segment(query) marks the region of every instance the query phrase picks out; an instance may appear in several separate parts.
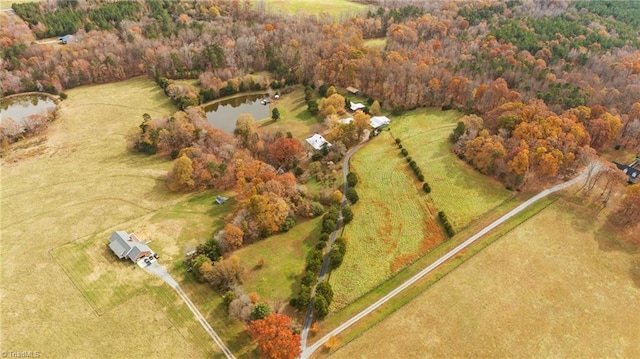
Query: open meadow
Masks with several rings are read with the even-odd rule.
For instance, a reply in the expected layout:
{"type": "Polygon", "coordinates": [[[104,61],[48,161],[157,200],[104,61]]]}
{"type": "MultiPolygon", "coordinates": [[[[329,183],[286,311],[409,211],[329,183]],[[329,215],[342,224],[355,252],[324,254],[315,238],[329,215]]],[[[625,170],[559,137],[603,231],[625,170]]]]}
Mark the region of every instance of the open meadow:
{"type": "Polygon", "coordinates": [[[392,118],[391,131],[394,137],[400,139],[412,158],[422,170],[426,181],[430,184],[432,191],[430,196],[438,209],[445,212],[454,228],[458,230],[467,226],[473,221],[505,201],[511,194],[501,183],[481,174],[465,162],[456,157],[450,150],[451,143],[447,140],[461,115],[455,111],[442,111],[434,109],[419,109],[407,113],[397,118],[392,118]]]}
{"type": "Polygon", "coordinates": [[[445,236],[437,223],[437,211],[408,168],[389,132],[383,131],[380,135],[357,152],[352,158],[350,169],[358,175],[359,181],[356,187],[360,200],[353,206],[354,220],[346,226],[342,235],[347,243],[347,252],[341,266],[332,272],[329,280],[335,293],[332,310],[339,309],[371,290],[401,268],[440,243],[445,236]]]}
{"type": "Polygon", "coordinates": [[[636,247],[611,246],[609,242],[621,240],[603,224],[603,216],[597,217],[591,210],[560,200],[543,210],[461,265],[417,297],[356,339],[330,355],[334,358],[366,358],[397,357],[410,358],[445,357],[639,357],[640,317],[637,310],[640,287],[632,278],[632,268],[640,258],[640,250],[636,247]],[[391,338],[388,333],[402,333],[391,338]]]}
{"type": "Polygon", "coordinates": [[[354,207],[354,221],[345,227],[344,236],[347,241],[347,252],[342,266],[331,274],[330,281],[336,294],[332,306],[332,310],[338,310],[379,285],[391,276],[441,243],[445,236],[437,218],[437,211],[444,210],[457,229],[467,226],[474,220],[496,208],[510,197],[510,192],[491,179],[478,173],[456,157],[449,149],[448,137],[460,114],[454,111],[445,112],[434,109],[418,109],[392,119],[391,131],[384,131],[352,157],[351,170],[359,176],[357,188],[360,200],[354,207]],[[420,166],[432,189],[430,195],[426,194],[395,143],[394,137],[401,139],[404,147],[420,166]]]}
{"type": "Polygon", "coordinates": [[[310,0],[298,0],[294,1],[284,0],[267,0],[265,5],[267,11],[277,13],[284,13],[292,15],[300,15],[304,14],[311,15],[316,15],[325,13],[337,18],[343,15],[353,15],[359,13],[366,12],[368,7],[366,5],[346,0],[326,0],[322,1],[310,0]]]}
{"type": "MultiPolygon", "coordinates": [[[[180,265],[185,250],[210,236],[220,225],[226,209],[213,207],[213,197],[168,194],[164,189],[164,176],[172,163],[164,159],[129,153],[126,147],[126,135],[141,123],[143,113],[158,116],[172,113],[176,109],[152,81],[140,78],[123,82],[72,89],[60,106],[59,119],[53,123],[44,138],[33,139],[30,147],[20,145],[2,159],[1,221],[2,225],[0,302],[2,315],[2,351],[39,351],[43,357],[130,357],[141,356],[164,357],[203,357],[215,355],[219,350],[196,321],[188,309],[168,286],[129,263],[117,261],[107,247],[109,235],[115,230],[133,231],[146,240],[152,240],[149,246],[161,255],[160,262],[169,268],[178,280],[186,280],[185,289],[214,327],[226,337],[236,338],[236,347],[248,344],[241,325],[232,325],[210,317],[220,307],[211,293],[205,297],[194,292],[180,265]]],[[[203,285],[198,291],[211,291],[203,285]]]]}

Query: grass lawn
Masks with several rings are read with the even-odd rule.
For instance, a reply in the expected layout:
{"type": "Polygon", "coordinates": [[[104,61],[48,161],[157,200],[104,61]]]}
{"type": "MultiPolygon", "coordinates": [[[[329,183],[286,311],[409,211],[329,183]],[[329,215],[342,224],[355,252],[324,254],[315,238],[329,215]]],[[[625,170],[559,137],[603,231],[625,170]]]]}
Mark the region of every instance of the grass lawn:
{"type": "Polygon", "coordinates": [[[353,2],[346,0],[326,0],[322,1],[310,0],[298,0],[294,1],[284,0],[266,0],[266,9],[271,12],[278,13],[285,13],[293,15],[302,14],[314,15],[324,13],[326,13],[336,18],[343,14],[352,15],[364,12],[369,8],[366,5],[353,2]]]}
{"type": "Polygon", "coordinates": [[[364,41],[364,46],[367,47],[382,50],[386,47],[386,41],[387,43],[386,37],[381,37],[379,38],[374,38],[368,39],[364,41]]]}
{"type": "Polygon", "coordinates": [[[272,303],[275,309],[287,304],[289,300],[299,289],[299,278],[304,272],[306,254],[319,241],[321,217],[317,218],[299,223],[288,232],[276,235],[247,246],[235,252],[240,258],[245,269],[244,288],[247,293],[255,292],[262,298],[272,303]],[[264,258],[264,265],[260,268],[259,261],[264,258]]]}
{"type": "Polygon", "coordinates": [[[462,229],[481,216],[507,199],[511,194],[502,184],[481,174],[451,153],[448,138],[461,114],[455,111],[443,111],[432,109],[420,109],[405,114],[397,118],[392,118],[391,131],[394,137],[401,139],[403,145],[422,170],[426,180],[432,188],[431,197],[439,210],[445,211],[450,221],[456,230],[462,229]]]}
{"type": "Polygon", "coordinates": [[[290,131],[293,137],[301,141],[312,135],[320,129],[321,123],[317,118],[307,111],[307,106],[304,99],[304,88],[301,86],[296,86],[292,92],[282,95],[278,100],[274,100],[270,105],[272,111],[276,106],[280,113],[280,118],[278,121],[268,120],[261,122],[260,131],[279,131],[285,134],[290,131]]]}
{"type": "Polygon", "coordinates": [[[603,249],[602,242],[617,239],[602,223],[604,216],[596,217],[590,210],[559,200],[510,232],[504,237],[462,264],[453,272],[441,279],[422,294],[353,341],[331,355],[336,358],[423,357],[427,354],[434,357],[640,357],[638,341],[640,321],[637,311],[640,288],[631,277],[630,269],[634,262],[640,260],[640,250],[624,251],[603,249]],[[403,333],[390,340],[389,333],[403,333]]]}
{"type": "MultiPolygon", "coordinates": [[[[179,267],[184,247],[208,237],[218,227],[225,208],[213,206],[207,197],[168,194],[164,189],[164,177],[171,163],[163,159],[133,154],[126,149],[126,135],[141,122],[143,113],[158,116],[173,113],[176,109],[152,81],[138,78],[132,80],[104,85],[80,87],[67,91],[69,98],[60,104],[60,117],[42,137],[33,140],[33,147],[20,146],[2,159],[2,188],[1,207],[2,245],[0,249],[2,281],[0,285],[2,321],[0,340],[7,349],[40,351],[46,357],[80,356],[88,358],[109,356],[126,357],[150,355],[154,357],[204,357],[218,354],[218,349],[169,287],[129,264],[115,260],[106,246],[110,233],[118,228],[132,232],[152,241],[149,245],[160,253],[162,263],[168,266],[179,280],[184,271],[179,267]]],[[[211,325],[246,349],[247,341],[233,325],[216,328],[217,322],[211,325]]],[[[210,315],[215,307],[214,297],[205,302],[194,299],[205,315],[210,315]]]]}
{"type": "Polygon", "coordinates": [[[346,226],[343,235],[347,242],[347,252],[341,266],[331,274],[330,281],[335,294],[332,306],[334,310],[340,309],[365,293],[371,290],[409,263],[439,244],[443,238],[442,230],[434,220],[437,212],[427,195],[423,191],[411,172],[407,171],[408,165],[402,157],[389,132],[384,131],[354,155],[351,161],[351,171],[358,175],[359,181],[356,187],[360,200],[354,207],[354,220],[346,226]]]}

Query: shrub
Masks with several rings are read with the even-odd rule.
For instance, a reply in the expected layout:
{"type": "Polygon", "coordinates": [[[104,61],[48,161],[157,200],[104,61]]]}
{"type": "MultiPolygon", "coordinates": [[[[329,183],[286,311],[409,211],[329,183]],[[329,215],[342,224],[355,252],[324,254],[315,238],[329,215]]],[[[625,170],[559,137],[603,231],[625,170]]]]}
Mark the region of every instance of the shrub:
{"type": "Polygon", "coordinates": [[[406,160],[409,164],[412,160],[412,157],[411,156],[407,156],[406,159],[406,160]]]}
{"type": "Polygon", "coordinates": [[[250,318],[253,322],[253,320],[258,320],[263,319],[268,316],[271,312],[271,308],[266,304],[261,302],[256,304],[251,312],[250,318]]]}
{"type": "Polygon", "coordinates": [[[307,264],[305,269],[308,271],[314,272],[318,272],[320,269],[322,265],[323,258],[323,254],[321,250],[313,249],[309,254],[307,258],[307,264]]]}
{"type": "Polygon", "coordinates": [[[351,172],[350,171],[347,175],[347,183],[349,187],[354,187],[357,185],[358,181],[357,175],[355,173],[351,172]]]}
{"type": "Polygon", "coordinates": [[[354,215],[352,210],[351,207],[347,206],[345,206],[342,211],[343,219],[343,225],[345,225],[349,223],[353,220],[354,215]]]}
{"type": "Polygon", "coordinates": [[[295,167],[293,171],[293,172],[296,177],[300,177],[304,172],[304,170],[300,167],[295,167]]]}
{"type": "Polygon", "coordinates": [[[317,216],[318,216],[324,213],[324,207],[321,203],[317,202],[312,202],[311,204],[311,208],[314,215],[317,216]]]}
{"type": "Polygon", "coordinates": [[[423,189],[428,195],[431,191],[431,189],[428,183],[426,182],[424,183],[423,184],[423,189]]]}
{"type": "Polygon", "coordinates": [[[446,215],[443,211],[439,211],[438,214],[439,217],[446,231],[449,236],[453,236],[455,233],[455,232],[446,215]]]}
{"type": "Polygon", "coordinates": [[[335,269],[339,267],[343,261],[344,255],[344,253],[341,253],[340,248],[338,247],[334,244],[332,247],[331,251],[329,253],[329,260],[330,260],[329,264],[331,269],[335,269]]]}
{"type": "Polygon", "coordinates": [[[326,233],[322,233],[319,238],[319,240],[323,242],[327,242],[328,241],[330,237],[329,234],[326,233]]]}
{"type": "Polygon", "coordinates": [[[420,172],[417,176],[419,181],[422,182],[424,182],[424,175],[421,173],[420,172]]]}
{"type": "Polygon", "coordinates": [[[301,279],[301,285],[302,285],[310,287],[314,286],[317,282],[317,275],[315,272],[309,271],[305,271],[301,279]]]}
{"type": "Polygon", "coordinates": [[[68,95],[64,92],[63,91],[60,95],[60,99],[63,100],[64,100],[68,98],[68,95]]]}
{"type": "Polygon", "coordinates": [[[328,308],[329,306],[326,300],[323,296],[317,296],[315,297],[313,307],[314,305],[314,312],[316,317],[320,319],[321,319],[325,318],[329,311],[328,308]]]}
{"type": "Polygon", "coordinates": [[[395,139],[396,144],[400,144],[401,142],[402,141],[398,138],[395,139]]]}
{"type": "Polygon", "coordinates": [[[408,157],[408,152],[407,150],[403,148],[401,151],[401,154],[406,157],[407,155],[408,157]]]}
{"type": "Polygon", "coordinates": [[[296,222],[296,218],[292,216],[288,216],[285,221],[281,226],[280,230],[283,232],[287,232],[288,231],[295,226],[296,222]]]}
{"type": "Polygon", "coordinates": [[[359,197],[355,188],[351,187],[349,187],[346,192],[346,198],[348,199],[351,204],[355,204],[358,202],[359,198],[359,197]]]}
{"type": "Polygon", "coordinates": [[[311,289],[309,286],[303,285],[302,285],[299,292],[298,296],[295,301],[295,304],[298,309],[303,310],[309,305],[311,293],[311,289]]]}
{"type": "Polygon", "coordinates": [[[228,309],[231,302],[235,299],[235,295],[233,291],[227,291],[223,296],[223,302],[224,306],[228,309]]]}
{"type": "Polygon", "coordinates": [[[320,241],[320,242],[316,244],[315,248],[319,250],[323,250],[326,246],[326,242],[320,241]]]}
{"type": "Polygon", "coordinates": [[[333,299],[334,293],[330,284],[328,281],[322,281],[317,285],[316,289],[316,293],[317,295],[321,295],[326,300],[328,305],[330,305],[331,304],[333,299]]]}
{"type": "Polygon", "coordinates": [[[335,229],[336,231],[336,223],[334,220],[330,219],[326,220],[323,220],[322,229],[322,233],[327,234],[332,233],[335,229]]]}

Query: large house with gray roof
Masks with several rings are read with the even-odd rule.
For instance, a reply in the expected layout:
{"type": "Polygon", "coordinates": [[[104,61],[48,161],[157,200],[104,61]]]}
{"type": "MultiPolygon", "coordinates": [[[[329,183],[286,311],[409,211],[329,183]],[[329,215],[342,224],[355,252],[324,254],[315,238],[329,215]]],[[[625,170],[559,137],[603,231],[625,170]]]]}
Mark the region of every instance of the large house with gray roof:
{"type": "Polygon", "coordinates": [[[125,231],[116,231],[109,237],[109,247],[119,259],[129,259],[134,263],[146,257],[154,256],[154,252],[134,234],[129,234],[125,231]]]}

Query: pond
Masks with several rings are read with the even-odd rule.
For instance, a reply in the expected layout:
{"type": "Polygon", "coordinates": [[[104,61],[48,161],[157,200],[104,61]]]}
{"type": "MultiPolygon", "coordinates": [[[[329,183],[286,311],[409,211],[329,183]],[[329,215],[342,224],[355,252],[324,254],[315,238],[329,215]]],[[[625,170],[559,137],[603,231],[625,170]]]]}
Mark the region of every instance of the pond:
{"type": "Polygon", "coordinates": [[[262,120],[270,117],[270,110],[267,102],[269,97],[265,94],[254,94],[242,96],[220,101],[204,107],[209,124],[214,127],[232,133],[236,126],[237,118],[243,113],[251,114],[256,121],[262,120]]]}
{"type": "Polygon", "coordinates": [[[51,110],[55,110],[56,104],[51,98],[41,95],[27,95],[29,96],[24,96],[0,99],[0,122],[10,118],[11,118],[21,125],[32,115],[42,115],[51,110]]]}

